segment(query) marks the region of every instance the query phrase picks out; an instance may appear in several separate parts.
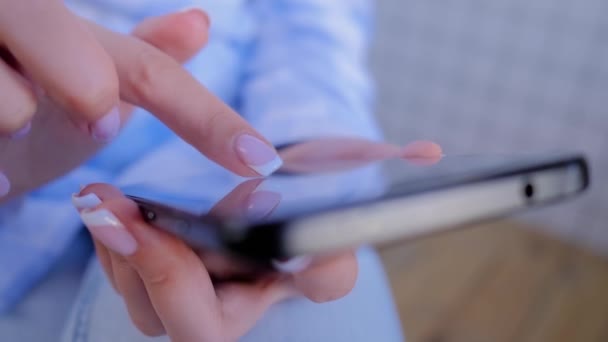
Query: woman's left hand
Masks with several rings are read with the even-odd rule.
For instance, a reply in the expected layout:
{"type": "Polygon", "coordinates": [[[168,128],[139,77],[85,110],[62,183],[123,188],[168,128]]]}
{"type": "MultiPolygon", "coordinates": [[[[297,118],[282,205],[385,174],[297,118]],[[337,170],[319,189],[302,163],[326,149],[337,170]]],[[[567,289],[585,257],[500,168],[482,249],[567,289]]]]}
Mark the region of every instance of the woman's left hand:
{"type": "MultiPolygon", "coordinates": [[[[64,175],[79,166],[94,155],[104,144],[92,139],[72,123],[67,111],[60,106],[42,92],[37,91],[37,109],[32,126],[32,133],[16,139],[0,135],[0,203],[28,192],[64,175]]],[[[188,11],[147,18],[137,25],[132,33],[133,42],[138,42],[180,63],[184,63],[204,47],[208,39],[208,19],[202,10],[193,9],[188,11]]],[[[123,100],[121,104],[122,123],[126,123],[134,107],[123,100]]],[[[135,69],[141,65],[132,64],[130,68],[135,69]]],[[[87,23],[92,28],[97,26],[92,23],[87,23]]],[[[114,38],[123,36],[115,33],[114,38]]]]}
{"type": "Polygon", "coordinates": [[[180,240],[151,226],[143,220],[136,204],[123,196],[119,190],[108,185],[99,184],[89,186],[82,190],[77,199],[82,218],[94,238],[98,257],[114,288],[123,297],[133,322],[145,335],[154,336],[167,334],[173,342],[210,341],[236,341],[252,328],[270,306],[287,298],[302,295],[316,302],[332,301],[348,294],[354,287],[358,271],[357,260],[353,251],[315,261],[305,269],[292,274],[282,273],[263,277],[251,282],[222,282],[218,285],[213,283],[209,269],[213,267],[211,259],[206,260],[180,240]]]}

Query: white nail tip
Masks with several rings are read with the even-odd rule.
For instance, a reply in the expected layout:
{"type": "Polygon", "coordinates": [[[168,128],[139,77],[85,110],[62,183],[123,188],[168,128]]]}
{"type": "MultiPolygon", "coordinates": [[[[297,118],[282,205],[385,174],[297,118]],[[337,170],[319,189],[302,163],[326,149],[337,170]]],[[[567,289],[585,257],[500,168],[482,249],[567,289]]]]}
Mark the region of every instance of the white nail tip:
{"type": "Polygon", "coordinates": [[[255,171],[262,176],[268,176],[272,174],[280,168],[283,164],[283,160],[278,156],[276,156],[273,160],[265,164],[261,165],[253,166],[255,165],[250,165],[251,168],[255,171]]]}
{"type": "Polygon", "coordinates": [[[109,226],[119,228],[124,227],[116,216],[106,209],[99,209],[101,210],[92,211],[86,210],[81,213],[81,218],[85,225],[91,227],[109,226]]]}
{"type": "Polygon", "coordinates": [[[98,196],[92,193],[82,196],[78,196],[77,194],[73,194],[72,197],[72,202],[76,209],[81,210],[88,209],[92,209],[102,204],[102,202],[98,196]]]}
{"type": "Polygon", "coordinates": [[[275,268],[279,271],[285,273],[297,273],[302,271],[309,267],[312,262],[312,258],[307,256],[300,257],[296,257],[284,262],[273,260],[272,263],[275,268]]]}

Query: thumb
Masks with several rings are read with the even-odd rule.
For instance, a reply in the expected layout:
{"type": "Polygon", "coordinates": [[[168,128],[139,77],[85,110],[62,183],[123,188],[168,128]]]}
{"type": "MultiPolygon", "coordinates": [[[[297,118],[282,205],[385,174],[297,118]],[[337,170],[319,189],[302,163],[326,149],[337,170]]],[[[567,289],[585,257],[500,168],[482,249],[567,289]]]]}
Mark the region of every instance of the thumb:
{"type": "Polygon", "coordinates": [[[184,63],[192,57],[204,47],[208,41],[210,22],[209,16],[202,9],[189,9],[189,10],[165,15],[148,18],[139,23],[132,33],[134,36],[152,45],[172,57],[180,63],[184,63]]]}

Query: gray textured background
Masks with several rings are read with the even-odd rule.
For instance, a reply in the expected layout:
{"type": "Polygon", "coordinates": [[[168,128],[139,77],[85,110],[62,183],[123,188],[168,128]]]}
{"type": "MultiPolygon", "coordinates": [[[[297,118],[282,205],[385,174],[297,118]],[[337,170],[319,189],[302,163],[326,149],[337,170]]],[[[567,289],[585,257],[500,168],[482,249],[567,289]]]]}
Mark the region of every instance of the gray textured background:
{"type": "Polygon", "coordinates": [[[582,199],[524,216],[545,230],[589,247],[608,256],[608,184],[608,117],[605,112],[608,102],[608,11],[608,0],[379,0],[376,39],[372,59],[372,66],[378,82],[378,114],[389,140],[400,143],[422,138],[434,140],[442,144],[448,154],[561,150],[578,150],[586,152],[591,159],[594,180],[591,192],[582,199]]]}

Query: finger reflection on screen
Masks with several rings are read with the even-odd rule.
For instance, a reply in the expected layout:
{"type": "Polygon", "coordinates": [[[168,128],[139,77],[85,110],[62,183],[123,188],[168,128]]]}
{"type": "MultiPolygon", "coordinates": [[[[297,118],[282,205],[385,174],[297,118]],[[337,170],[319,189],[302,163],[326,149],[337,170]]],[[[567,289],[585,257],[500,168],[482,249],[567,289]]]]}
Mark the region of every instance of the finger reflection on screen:
{"type": "Polygon", "coordinates": [[[434,165],[441,159],[443,154],[440,146],[434,142],[426,141],[417,141],[402,147],[392,144],[351,137],[337,137],[317,139],[292,145],[280,151],[284,164],[280,171],[292,173],[315,173],[347,170],[364,166],[370,163],[395,158],[401,158],[415,165],[434,165]]]}
{"type": "Polygon", "coordinates": [[[210,215],[220,218],[233,218],[237,217],[253,221],[259,221],[269,216],[280,203],[282,197],[280,193],[259,188],[265,179],[257,178],[248,180],[240,184],[224,197],[217,202],[209,212],[210,215]]]}

